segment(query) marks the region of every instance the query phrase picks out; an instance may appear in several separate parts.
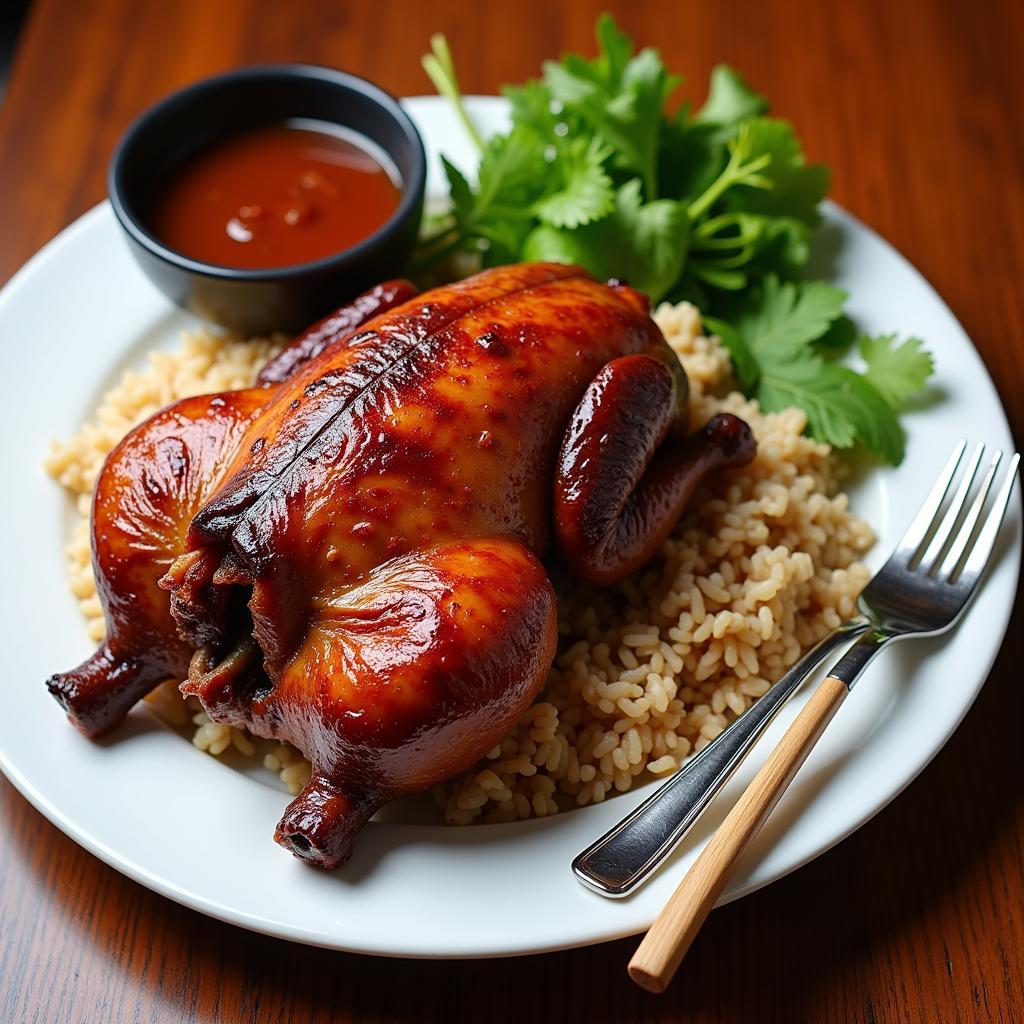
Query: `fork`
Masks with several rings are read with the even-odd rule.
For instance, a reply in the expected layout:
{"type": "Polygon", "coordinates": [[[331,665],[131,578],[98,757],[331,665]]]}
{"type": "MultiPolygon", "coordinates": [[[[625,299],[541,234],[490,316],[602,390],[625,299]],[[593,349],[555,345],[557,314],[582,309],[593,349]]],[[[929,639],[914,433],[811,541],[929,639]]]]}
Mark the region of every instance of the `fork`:
{"type": "MultiPolygon", "coordinates": [[[[606,897],[621,898],[630,895],[660,867],[709,806],[780,711],[805,680],[832,652],[866,632],[872,623],[867,615],[859,614],[844,623],[804,654],[755,704],[697,754],[656,791],[573,860],[571,867],[577,879],[606,897]]],[[[961,441],[932,487],[918,516],[900,542],[900,548],[920,537],[936,518],[966,448],[966,441],[961,441]]],[[[971,466],[972,478],[983,454],[983,445],[975,451],[971,466]]]]}
{"type": "Polygon", "coordinates": [[[868,664],[892,641],[944,633],[956,624],[975,592],[989,562],[1016,480],[1019,457],[1015,452],[986,515],[984,510],[1003,455],[996,451],[971,501],[973,485],[984,454],[984,445],[977,445],[951,501],[944,507],[967,446],[961,440],[899,544],[862,593],[857,604],[868,626],[816,690],[681,882],[636,951],[628,967],[631,978],[651,992],[663,992],[724,887],[736,863],[760,829],[868,664]]]}

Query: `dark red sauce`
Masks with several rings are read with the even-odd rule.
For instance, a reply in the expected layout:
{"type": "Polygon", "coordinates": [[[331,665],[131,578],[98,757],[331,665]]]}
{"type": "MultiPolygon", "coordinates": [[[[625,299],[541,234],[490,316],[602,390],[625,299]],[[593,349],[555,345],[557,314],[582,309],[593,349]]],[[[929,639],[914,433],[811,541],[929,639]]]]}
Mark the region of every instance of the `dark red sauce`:
{"type": "Polygon", "coordinates": [[[401,191],[380,161],[358,143],[359,137],[283,124],[232,137],[198,154],[182,167],[158,196],[149,221],[150,230],[165,244],[183,255],[209,263],[244,269],[276,268],[319,260],[352,247],[382,226],[398,206],[401,191]]]}

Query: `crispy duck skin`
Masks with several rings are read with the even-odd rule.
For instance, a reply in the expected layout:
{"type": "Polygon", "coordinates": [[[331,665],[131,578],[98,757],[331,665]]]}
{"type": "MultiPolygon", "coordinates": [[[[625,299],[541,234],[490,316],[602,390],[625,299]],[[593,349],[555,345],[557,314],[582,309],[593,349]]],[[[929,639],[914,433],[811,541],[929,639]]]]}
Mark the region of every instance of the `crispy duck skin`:
{"type": "Polygon", "coordinates": [[[425,788],[469,766],[505,736],[542,687],[556,647],[555,597],[541,559],[552,547],[577,577],[609,584],[639,567],[662,541],[706,474],[750,461],[756,446],[745,423],[722,415],[688,439],[686,376],[649,315],[646,299],[623,284],[599,284],[578,267],[527,263],[493,270],[404,301],[295,365],[282,383],[256,390],[264,402],[222,452],[217,476],[183,526],[188,533],[162,580],[180,643],[193,652],[183,692],[197,695],[212,718],[295,744],[313,764],[313,778],[279,822],[276,839],[304,860],[330,869],[345,861],[357,830],[386,800],[425,788]]]}
{"type": "MultiPolygon", "coordinates": [[[[225,462],[233,456],[245,424],[268,400],[267,390],[252,389],[223,395],[184,399],[156,414],[127,435],[105,460],[94,494],[91,520],[94,573],[108,631],[104,644],[77,669],[52,676],[46,684],[74,724],[88,736],[99,736],[118,725],[135,703],[161,681],[185,676],[195,647],[178,636],[165,593],[157,582],[181,551],[190,520],[219,481],[225,462]]],[[[336,344],[343,344],[366,321],[416,294],[412,284],[399,280],[380,284],[309,328],[264,368],[258,383],[267,388],[286,379],[313,356],[336,344]]]]}
{"type": "Polygon", "coordinates": [[[119,724],[134,704],[162,680],[181,677],[187,670],[194,647],[178,636],[164,592],[157,582],[183,545],[189,521],[216,484],[227,457],[233,452],[248,422],[266,401],[266,393],[252,389],[218,396],[191,397],[166,408],[127,435],[109,455],[99,477],[93,499],[91,520],[94,573],[107,627],[106,640],[92,657],[74,670],[52,676],[47,683],[50,692],[66,710],[71,721],[88,736],[99,736],[119,724]]]}
{"type": "Polygon", "coordinates": [[[298,369],[332,345],[349,336],[371,318],[413,298],[418,292],[416,286],[406,280],[398,279],[377,285],[308,328],[277,356],[266,364],[258,375],[257,384],[267,386],[283,383],[298,369]]]}

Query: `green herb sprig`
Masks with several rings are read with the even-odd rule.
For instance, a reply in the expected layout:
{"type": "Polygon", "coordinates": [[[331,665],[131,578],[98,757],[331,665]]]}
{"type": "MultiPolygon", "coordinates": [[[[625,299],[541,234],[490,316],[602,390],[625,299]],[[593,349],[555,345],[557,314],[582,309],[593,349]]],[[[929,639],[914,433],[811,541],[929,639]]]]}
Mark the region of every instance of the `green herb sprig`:
{"type": "Polygon", "coordinates": [[[690,299],[730,351],[740,386],[768,412],[796,405],[806,412],[809,434],[842,449],[860,443],[886,461],[900,463],[905,439],[896,412],[923,388],[934,366],[917,338],[899,344],[894,336],[860,339],[863,372],[838,364],[833,357],[852,347],[857,333],[842,311],[846,294],[824,282],[802,279],[830,176],[825,166],[809,164],[789,122],[767,116],[768,103],[732,69],[721,65],[712,72],[707,100],[695,113],[686,103],[671,113],[669,99],[682,80],[667,71],[656,49],[639,50],[607,14],[596,21],[597,56],[591,60],[572,53],[544,64],[542,78],[502,89],[512,108],[509,131],[482,140],[466,110],[445,37],[436,35],[422,65],[435,86],[452,104],[480,153],[474,181],[443,157],[451,207],[419,245],[415,269],[444,267],[457,253],[471,253],[484,267],[525,260],[576,262],[601,277],[622,277],[656,301],[690,299]]]}

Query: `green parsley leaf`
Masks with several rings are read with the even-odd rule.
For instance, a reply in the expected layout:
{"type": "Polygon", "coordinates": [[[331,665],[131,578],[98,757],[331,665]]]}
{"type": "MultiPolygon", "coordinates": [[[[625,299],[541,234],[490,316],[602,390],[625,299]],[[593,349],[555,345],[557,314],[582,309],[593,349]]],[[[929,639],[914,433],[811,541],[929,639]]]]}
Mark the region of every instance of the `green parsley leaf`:
{"type": "Polygon", "coordinates": [[[830,367],[819,357],[812,356],[805,358],[796,358],[772,367],[761,376],[754,394],[764,412],[780,412],[792,407],[798,407],[806,413],[808,421],[808,431],[813,437],[839,448],[849,448],[855,443],[857,435],[856,424],[834,401],[835,382],[824,381],[823,372],[830,367]]]}
{"type": "MultiPolygon", "coordinates": [[[[690,224],[684,205],[677,201],[665,199],[642,203],[640,182],[634,179],[621,186],[616,195],[614,213],[607,220],[617,227],[619,236],[625,247],[615,258],[615,249],[609,250],[617,267],[621,266],[625,272],[620,275],[657,302],[679,277],[686,257],[690,224]]],[[[616,276],[617,271],[611,271],[608,276],[616,276]]]]}
{"type": "Polygon", "coordinates": [[[601,52],[596,60],[590,62],[572,54],[559,62],[549,61],[544,64],[544,80],[552,97],[613,149],[617,166],[640,175],[648,200],[657,197],[657,149],[662,110],[669,94],[681,80],[668,74],[656,49],[646,49],[627,60],[622,60],[633,48],[628,38],[612,31],[608,22],[599,22],[598,41],[601,52]]]}
{"type": "Polygon", "coordinates": [[[757,360],[761,362],[789,359],[804,350],[808,344],[822,337],[841,315],[846,292],[820,281],[809,281],[800,283],[782,282],[774,275],[769,275],[756,294],[746,302],[736,317],[736,328],[757,360]]]}
{"type": "Polygon", "coordinates": [[[727,322],[706,317],[705,324],[719,336],[732,357],[743,390],[757,398],[765,411],[774,412],[796,406],[807,414],[809,434],[838,448],[847,448],[858,442],[885,460],[897,465],[903,458],[904,437],[894,411],[873,381],[844,366],[823,359],[818,350],[829,343],[837,351],[850,326],[842,311],[846,293],[821,281],[785,282],[770,274],[761,285],[733,306],[727,322]]]}
{"type": "Polygon", "coordinates": [[[748,390],[757,383],[760,376],[760,367],[745,339],[733,325],[724,320],[712,317],[703,317],[703,324],[705,330],[718,337],[729,353],[741,385],[748,390]]]}
{"type": "Polygon", "coordinates": [[[800,280],[829,179],[826,168],[809,164],[790,123],[766,116],[769,104],[731,68],[721,65],[712,72],[706,104],[694,115],[686,105],[670,113],[666,103],[680,79],[668,73],[656,49],[635,51],[631,39],[605,14],[595,26],[598,53],[593,59],[571,53],[544,65],[543,79],[503,89],[511,108],[511,129],[485,143],[479,139],[464,104],[447,42],[438,35],[422,64],[482,150],[475,180],[445,161],[451,199],[447,215],[433,220],[430,233],[419,242],[413,271],[452,267],[451,255],[466,250],[487,266],[520,260],[543,259],[582,264],[600,278],[623,278],[656,300],[664,296],[694,301],[730,353],[741,387],[770,411],[797,406],[806,412],[810,434],[841,448],[860,443],[894,464],[903,457],[903,435],[894,411],[925,384],[933,363],[916,338],[899,344],[893,336],[861,339],[860,353],[867,368],[862,374],[835,361],[852,346],[857,329],[843,313],[844,292],[821,281],[800,280]]]}
{"type": "Polygon", "coordinates": [[[825,362],[817,355],[805,354],[764,367],[755,395],[765,411],[776,412],[795,406],[805,411],[808,419],[808,432],[815,438],[838,448],[849,448],[859,439],[869,450],[896,466],[903,460],[905,443],[902,429],[892,409],[868,380],[847,367],[825,362]]]}
{"type": "Polygon", "coordinates": [[[614,18],[606,12],[598,17],[595,26],[595,36],[599,50],[599,56],[591,65],[610,89],[618,88],[633,52],[633,43],[630,37],[619,29],[614,18]]]}
{"type": "Polygon", "coordinates": [[[563,177],[561,188],[539,200],[534,206],[534,213],[544,223],[557,228],[575,228],[605,217],[614,208],[614,192],[611,180],[604,169],[603,164],[611,152],[595,138],[588,143],[583,139],[574,139],[560,164],[560,172],[563,177]]]}
{"type": "Polygon", "coordinates": [[[793,217],[764,215],[744,212],[742,216],[746,224],[759,226],[758,234],[752,245],[752,255],[746,269],[755,280],[773,273],[783,278],[797,277],[807,263],[810,255],[810,242],[812,230],[806,223],[793,217]]]}
{"type": "Polygon", "coordinates": [[[544,224],[532,231],[525,243],[523,257],[528,260],[547,260],[581,264],[600,278],[621,277],[657,301],[679,277],[686,253],[689,225],[685,209],[679,201],[665,200],[642,203],[640,180],[632,179],[616,191],[614,209],[607,217],[572,231],[544,224]]]}
{"type": "Polygon", "coordinates": [[[441,159],[443,169],[448,180],[454,215],[460,223],[471,223],[475,199],[470,185],[465,176],[442,154],[441,159]]]}
{"type": "Polygon", "coordinates": [[[750,187],[746,182],[739,182],[724,199],[728,209],[795,218],[813,227],[821,220],[817,208],[828,191],[829,171],[822,165],[807,165],[802,148],[790,124],[786,121],[761,117],[744,122],[747,138],[747,159],[768,156],[767,165],[759,172],[769,187],[750,187]]]}
{"type": "Polygon", "coordinates": [[[555,138],[557,120],[552,108],[552,98],[549,90],[541,81],[529,81],[522,86],[502,86],[502,93],[510,103],[513,125],[517,127],[531,132],[545,144],[555,138]]]}
{"type": "Polygon", "coordinates": [[[662,122],[657,159],[657,176],[662,196],[692,201],[704,193],[721,174],[728,157],[725,147],[715,139],[716,126],[688,120],[684,109],[675,116],[662,122]]]}
{"type": "Polygon", "coordinates": [[[503,216],[527,215],[522,207],[534,198],[546,179],[547,169],[543,151],[531,137],[521,129],[513,128],[510,134],[493,136],[487,144],[479,165],[476,204],[478,216],[493,207],[501,206],[503,216]]]}
{"type": "Polygon", "coordinates": [[[844,314],[831,323],[827,331],[814,342],[815,349],[830,356],[841,354],[847,351],[857,339],[858,333],[856,326],[850,318],[844,314]]]}
{"type": "MultiPolygon", "coordinates": [[[[743,121],[766,114],[768,107],[767,101],[747,85],[745,81],[737,71],[727,65],[722,64],[715,67],[711,73],[708,99],[696,115],[696,120],[717,125],[730,130],[743,121]]],[[[732,134],[727,131],[726,137],[732,134]]]]}
{"type": "Polygon", "coordinates": [[[486,242],[486,264],[493,265],[515,261],[531,226],[531,207],[537,200],[546,179],[546,166],[542,146],[523,129],[514,129],[510,134],[495,136],[486,143],[478,170],[478,182],[474,190],[463,173],[442,156],[442,164],[450,187],[453,217],[457,234],[454,240],[448,241],[452,231],[448,228],[421,243],[421,249],[429,253],[438,251],[445,254],[461,241],[470,240],[486,242]]]}
{"type": "Polygon", "coordinates": [[[808,259],[810,229],[800,221],[790,218],[737,212],[723,214],[699,220],[693,232],[690,270],[718,287],[738,289],[746,287],[749,282],[773,273],[784,279],[795,277],[808,259]],[[716,284],[726,271],[727,283],[716,284]]]}
{"type": "Polygon", "coordinates": [[[847,367],[836,364],[826,366],[826,376],[831,375],[845,381],[844,397],[847,411],[856,426],[859,440],[871,451],[892,465],[899,465],[903,460],[905,453],[905,435],[895,413],[870,380],[847,367]]]}
{"type": "Polygon", "coordinates": [[[859,341],[859,351],[867,365],[866,377],[893,409],[899,409],[912,397],[921,391],[934,370],[933,357],[923,349],[923,342],[914,336],[897,345],[896,334],[873,337],[864,336],[859,341]]]}

